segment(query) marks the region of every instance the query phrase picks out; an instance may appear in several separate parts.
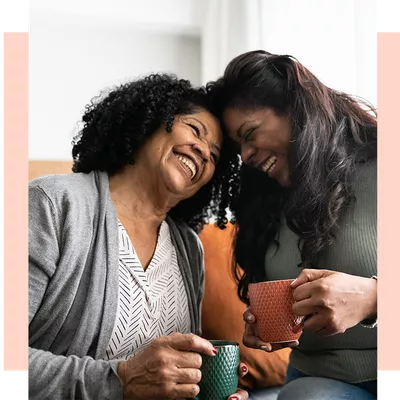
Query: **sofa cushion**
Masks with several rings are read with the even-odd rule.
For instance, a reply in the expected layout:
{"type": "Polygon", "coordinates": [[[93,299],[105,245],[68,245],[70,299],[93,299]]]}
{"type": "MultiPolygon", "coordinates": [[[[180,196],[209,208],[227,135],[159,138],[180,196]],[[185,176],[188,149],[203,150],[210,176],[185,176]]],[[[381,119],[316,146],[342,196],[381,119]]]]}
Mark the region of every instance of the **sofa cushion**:
{"type": "Polygon", "coordinates": [[[247,306],[239,300],[237,293],[237,286],[231,271],[233,225],[229,224],[226,229],[221,230],[213,224],[206,225],[200,236],[204,247],[205,257],[205,294],[202,306],[202,326],[203,336],[208,339],[221,339],[235,341],[240,344],[241,361],[249,367],[249,372],[240,382],[242,386],[248,389],[281,385],[284,381],[290,353],[290,349],[285,349],[270,353],[245,347],[242,343],[244,329],[243,314],[247,306]]]}

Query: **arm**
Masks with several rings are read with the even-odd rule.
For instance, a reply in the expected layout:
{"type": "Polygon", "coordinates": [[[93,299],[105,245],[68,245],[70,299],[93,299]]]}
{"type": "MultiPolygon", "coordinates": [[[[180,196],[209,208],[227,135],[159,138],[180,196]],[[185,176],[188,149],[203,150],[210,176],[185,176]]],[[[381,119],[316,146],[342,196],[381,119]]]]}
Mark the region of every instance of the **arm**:
{"type": "MultiPolygon", "coordinates": [[[[103,360],[95,360],[90,357],[65,356],[55,355],[50,352],[29,347],[29,395],[31,399],[43,400],[48,399],[112,399],[122,399],[122,386],[116,372],[117,365],[103,360]]],[[[37,331],[45,328],[41,325],[39,329],[32,329],[32,322],[39,309],[46,306],[44,302],[46,292],[49,283],[56,270],[60,253],[60,224],[51,201],[41,187],[31,186],[29,190],[29,306],[30,344],[42,333],[37,331]]]]}

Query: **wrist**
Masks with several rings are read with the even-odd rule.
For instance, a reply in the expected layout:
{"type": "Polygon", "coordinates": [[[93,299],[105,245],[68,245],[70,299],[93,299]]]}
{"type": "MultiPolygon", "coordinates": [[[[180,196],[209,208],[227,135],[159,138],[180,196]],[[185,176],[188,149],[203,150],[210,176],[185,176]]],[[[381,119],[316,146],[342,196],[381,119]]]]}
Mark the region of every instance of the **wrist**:
{"type": "Polygon", "coordinates": [[[376,324],[377,316],[377,278],[378,277],[374,276],[370,278],[365,278],[365,291],[364,312],[362,316],[361,324],[366,325],[371,325],[376,324]]]}

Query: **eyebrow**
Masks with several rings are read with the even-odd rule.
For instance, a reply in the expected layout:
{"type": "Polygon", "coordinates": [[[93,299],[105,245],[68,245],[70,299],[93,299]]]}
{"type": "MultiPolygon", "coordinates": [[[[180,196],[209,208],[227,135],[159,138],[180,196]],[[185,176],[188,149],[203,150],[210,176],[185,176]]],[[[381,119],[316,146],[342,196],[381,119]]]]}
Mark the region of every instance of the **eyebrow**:
{"type": "Polygon", "coordinates": [[[198,119],[194,117],[190,117],[199,123],[202,127],[205,133],[205,136],[207,136],[208,132],[206,127],[201,120],[198,119]]]}
{"type": "Polygon", "coordinates": [[[253,120],[248,120],[243,122],[237,130],[237,136],[241,139],[243,135],[242,130],[246,124],[248,124],[258,121],[255,119],[253,120]]]}
{"type": "MultiPolygon", "coordinates": [[[[208,134],[207,128],[206,127],[202,121],[194,117],[190,117],[199,123],[202,127],[204,131],[204,135],[207,136],[208,134]]],[[[219,146],[214,143],[212,143],[211,146],[219,152],[221,152],[221,150],[219,146]]]]}

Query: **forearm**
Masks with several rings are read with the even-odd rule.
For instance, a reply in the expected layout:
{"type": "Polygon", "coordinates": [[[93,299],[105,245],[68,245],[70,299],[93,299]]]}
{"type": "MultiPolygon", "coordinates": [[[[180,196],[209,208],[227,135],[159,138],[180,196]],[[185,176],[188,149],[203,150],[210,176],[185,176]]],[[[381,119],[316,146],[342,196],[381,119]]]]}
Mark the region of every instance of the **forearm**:
{"type": "Polygon", "coordinates": [[[90,357],[80,358],[76,356],[69,356],[67,357],[56,355],[46,351],[29,348],[29,398],[35,400],[74,399],[91,400],[122,399],[123,395],[122,386],[119,378],[116,373],[117,365],[103,360],[95,360],[90,357]]]}

